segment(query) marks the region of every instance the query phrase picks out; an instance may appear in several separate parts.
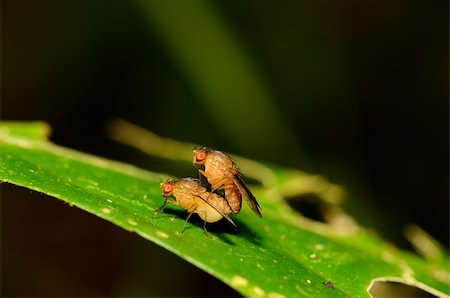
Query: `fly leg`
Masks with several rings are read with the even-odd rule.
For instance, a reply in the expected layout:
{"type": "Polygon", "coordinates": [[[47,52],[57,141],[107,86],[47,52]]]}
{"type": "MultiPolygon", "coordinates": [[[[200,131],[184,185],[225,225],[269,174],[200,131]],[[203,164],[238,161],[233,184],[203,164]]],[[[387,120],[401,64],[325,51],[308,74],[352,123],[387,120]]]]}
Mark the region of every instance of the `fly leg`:
{"type": "Polygon", "coordinates": [[[239,198],[235,198],[237,197],[232,195],[235,194],[234,185],[235,184],[228,184],[223,187],[225,194],[225,201],[226,201],[228,206],[234,214],[235,214],[239,213],[241,204],[239,203],[237,207],[238,208],[237,211],[232,207],[236,205],[236,200],[239,200],[240,203],[241,201],[240,192],[238,195],[239,198]],[[231,201],[233,201],[233,206],[230,204],[232,204],[231,201]]]}
{"type": "MultiPolygon", "coordinates": [[[[231,191],[233,187],[233,183],[226,183],[231,179],[227,177],[217,181],[212,181],[210,182],[211,186],[211,191],[208,195],[204,200],[208,203],[209,203],[208,199],[211,194],[212,193],[220,189],[224,189],[225,191],[225,196],[227,191],[231,191]]],[[[236,212],[231,206],[228,200],[225,198],[225,202],[226,201],[228,206],[232,211],[235,214],[239,212],[239,210],[236,212]]],[[[208,176],[207,176],[205,171],[201,169],[199,169],[199,173],[208,179],[208,176]]]]}
{"type": "Polygon", "coordinates": [[[202,177],[200,175],[204,175],[202,176],[207,177],[206,172],[204,170],[200,169],[198,169],[199,175],[199,177],[202,177]]]}
{"type": "Polygon", "coordinates": [[[186,227],[186,225],[193,213],[195,213],[197,205],[195,205],[191,208],[189,209],[191,210],[188,210],[189,213],[186,219],[182,229],[181,233],[184,233],[184,231],[186,227]]]}
{"type": "Polygon", "coordinates": [[[203,227],[205,234],[208,238],[212,238],[209,234],[206,228],[207,218],[207,212],[203,212],[205,211],[201,212],[204,214],[204,218],[202,218],[204,222],[203,227]]]}
{"type": "Polygon", "coordinates": [[[202,181],[202,176],[206,178],[207,182],[208,180],[208,176],[207,176],[205,171],[203,169],[199,169],[198,171],[200,184],[202,181]]]}
{"type": "Polygon", "coordinates": [[[212,193],[220,189],[224,189],[225,182],[227,181],[227,178],[217,181],[211,181],[214,183],[210,183],[211,185],[211,191],[207,198],[205,199],[207,203],[208,201],[208,199],[211,194],[212,193]]]}
{"type": "Polygon", "coordinates": [[[199,169],[198,172],[198,178],[201,184],[202,178],[202,176],[205,176],[205,172],[201,169],[199,169]]]}
{"type": "Polygon", "coordinates": [[[192,213],[189,213],[186,219],[182,229],[181,233],[184,233],[186,226],[187,223],[190,218],[194,212],[190,212],[192,213]]]}
{"type": "MultiPolygon", "coordinates": [[[[199,177],[204,176],[207,180],[208,182],[211,186],[211,192],[214,192],[224,186],[226,181],[227,181],[227,178],[219,180],[220,181],[209,181],[208,177],[205,171],[201,169],[198,170],[199,174],[199,177]]],[[[209,194],[206,200],[208,203],[209,194]]]]}
{"type": "Polygon", "coordinates": [[[230,204],[230,203],[227,198],[227,191],[231,191],[232,190],[234,186],[233,183],[226,183],[231,179],[227,177],[216,182],[212,185],[211,186],[211,192],[215,192],[216,190],[223,189],[225,192],[225,201],[226,201],[228,206],[233,212],[235,214],[239,212],[239,210],[236,212],[232,207],[230,204]]]}
{"type": "Polygon", "coordinates": [[[206,228],[206,221],[204,221],[203,227],[205,234],[208,238],[212,238],[211,237],[208,232],[206,228]]]}
{"type": "Polygon", "coordinates": [[[163,208],[164,209],[166,204],[168,200],[168,198],[165,198],[165,200],[162,206],[156,209],[155,208],[155,212],[163,212],[163,208]]]}

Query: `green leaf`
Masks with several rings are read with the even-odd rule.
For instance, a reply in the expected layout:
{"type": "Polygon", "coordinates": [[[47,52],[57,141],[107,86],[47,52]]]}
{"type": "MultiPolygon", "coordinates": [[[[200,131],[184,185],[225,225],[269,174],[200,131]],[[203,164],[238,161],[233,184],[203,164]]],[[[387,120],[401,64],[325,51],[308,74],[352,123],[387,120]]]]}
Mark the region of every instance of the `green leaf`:
{"type": "Polygon", "coordinates": [[[241,213],[233,218],[237,224],[237,229],[225,224],[210,228],[211,238],[206,237],[199,221],[189,222],[184,233],[180,234],[185,218],[179,207],[168,207],[163,214],[153,211],[162,204],[159,182],[169,176],[150,172],[125,164],[93,156],[58,146],[41,138],[47,127],[41,123],[20,124],[4,123],[0,127],[0,180],[45,193],[87,211],[158,244],[222,280],[246,296],[263,297],[367,297],[369,285],[376,280],[401,282],[418,287],[439,296],[445,296],[449,294],[450,274],[446,267],[447,257],[427,262],[414,254],[400,250],[384,242],[373,234],[355,225],[346,230],[308,220],[292,210],[282,198],[281,192],[293,177],[298,180],[301,175],[293,170],[270,170],[275,179],[272,185],[252,188],[263,208],[263,219],[258,219],[245,205],[241,213]]]}
{"type": "Polygon", "coordinates": [[[39,140],[46,140],[49,136],[51,131],[50,127],[47,123],[43,122],[14,122],[14,124],[8,123],[0,122],[0,134],[4,135],[8,135],[22,137],[39,140]]]}

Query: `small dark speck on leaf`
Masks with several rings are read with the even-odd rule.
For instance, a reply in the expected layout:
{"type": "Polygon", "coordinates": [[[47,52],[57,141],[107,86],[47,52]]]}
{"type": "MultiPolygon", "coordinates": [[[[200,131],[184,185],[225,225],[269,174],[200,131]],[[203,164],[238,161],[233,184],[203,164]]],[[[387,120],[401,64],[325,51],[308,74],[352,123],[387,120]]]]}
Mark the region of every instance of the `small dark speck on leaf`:
{"type": "Polygon", "coordinates": [[[332,281],[328,281],[321,283],[328,288],[333,289],[334,289],[334,285],[332,281]]]}

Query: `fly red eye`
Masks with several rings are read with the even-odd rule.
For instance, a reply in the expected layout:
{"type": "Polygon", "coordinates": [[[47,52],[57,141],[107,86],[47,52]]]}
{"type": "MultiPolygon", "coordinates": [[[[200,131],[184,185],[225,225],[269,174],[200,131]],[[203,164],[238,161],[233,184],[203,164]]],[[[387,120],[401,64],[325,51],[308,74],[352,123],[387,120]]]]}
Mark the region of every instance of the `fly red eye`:
{"type": "Polygon", "coordinates": [[[173,187],[171,183],[167,183],[163,185],[162,189],[164,194],[166,194],[166,195],[171,193],[173,189],[173,187]]]}
{"type": "Polygon", "coordinates": [[[206,158],[206,152],[204,151],[198,151],[195,156],[196,162],[201,162],[205,160],[206,158]]]}

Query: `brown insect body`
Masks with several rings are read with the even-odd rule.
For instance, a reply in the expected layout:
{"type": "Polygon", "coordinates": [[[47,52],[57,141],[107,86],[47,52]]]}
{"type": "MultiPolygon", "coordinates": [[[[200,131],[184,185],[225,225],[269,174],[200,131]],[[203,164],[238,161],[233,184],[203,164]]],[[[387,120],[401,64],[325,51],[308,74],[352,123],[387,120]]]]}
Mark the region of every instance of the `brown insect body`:
{"type": "Polygon", "coordinates": [[[240,176],[240,172],[229,156],[219,151],[202,148],[200,149],[194,150],[194,165],[199,167],[199,171],[208,181],[211,186],[212,191],[224,190],[225,194],[225,198],[232,210],[233,214],[239,213],[241,208],[242,200],[243,196],[251,208],[260,218],[261,216],[260,206],[257,201],[240,176]]]}
{"type": "Polygon", "coordinates": [[[225,217],[229,222],[235,225],[231,218],[228,216],[233,213],[226,201],[218,194],[208,192],[206,188],[200,185],[199,181],[197,179],[189,178],[184,178],[176,180],[160,184],[166,201],[161,208],[163,208],[168,199],[173,205],[178,205],[185,209],[189,214],[187,221],[193,213],[197,213],[202,220],[206,223],[207,222],[211,223],[216,222],[225,217]]]}
{"type": "Polygon", "coordinates": [[[239,213],[242,205],[242,196],[240,191],[238,187],[237,187],[233,184],[229,184],[229,188],[225,189],[225,197],[227,202],[233,213],[234,214],[235,214],[239,213]]]}

